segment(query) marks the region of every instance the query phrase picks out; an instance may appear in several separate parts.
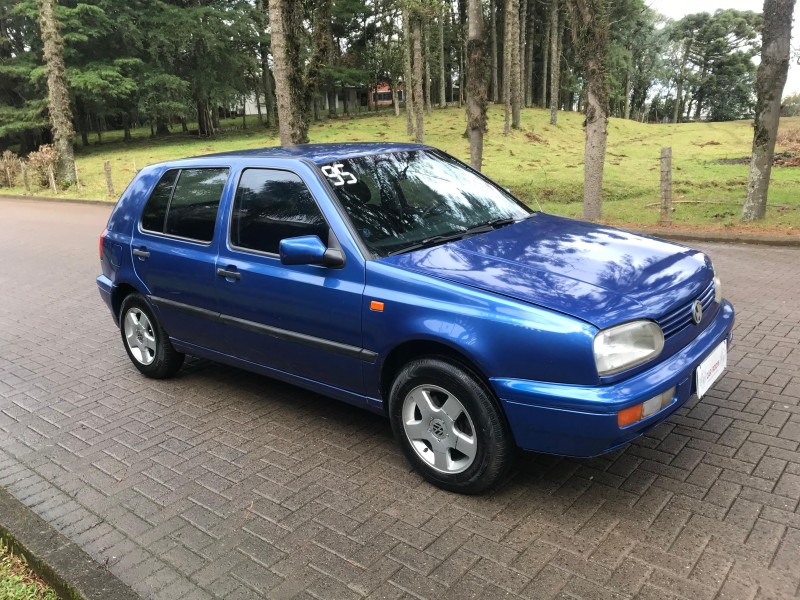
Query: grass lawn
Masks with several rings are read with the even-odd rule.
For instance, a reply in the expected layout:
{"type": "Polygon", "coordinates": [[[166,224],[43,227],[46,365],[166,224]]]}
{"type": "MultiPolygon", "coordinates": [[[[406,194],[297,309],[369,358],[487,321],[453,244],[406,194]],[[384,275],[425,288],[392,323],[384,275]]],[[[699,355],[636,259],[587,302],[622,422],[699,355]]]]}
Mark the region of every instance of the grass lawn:
{"type": "Polygon", "coordinates": [[[57,594],[39,579],[30,569],[24,560],[20,557],[11,553],[8,547],[0,539],[0,600],[57,600],[57,594]]]}
{"type": "MultiPolygon", "coordinates": [[[[657,224],[660,174],[659,158],[661,146],[673,147],[673,176],[674,224],[685,227],[722,228],[740,227],[738,221],[746,189],[748,164],[721,164],[724,159],[740,159],[749,156],[752,139],[752,124],[745,122],[648,125],[621,119],[610,119],[604,186],[605,193],[603,221],[617,225],[644,226],[657,224]]],[[[491,106],[484,153],[484,172],[533,206],[537,200],[545,211],[570,216],[582,215],[583,147],[583,114],[560,113],[558,127],[549,126],[549,111],[523,108],[521,129],[503,137],[503,112],[501,106],[491,106]]],[[[211,139],[202,139],[179,133],[150,139],[148,129],[135,130],[133,142],[121,142],[121,132],[105,132],[102,143],[77,150],[77,161],[82,187],[63,192],[58,196],[108,200],[102,163],[109,159],[116,193],[120,194],[134,175],[134,168],[162,160],[231,150],[278,145],[277,131],[258,127],[253,116],[247,129],[241,130],[241,118],[223,122],[224,132],[211,139]]],[[[349,141],[408,141],[403,113],[397,118],[390,112],[361,118],[343,118],[313,124],[309,134],[312,142],[349,141]]],[[[752,228],[786,231],[800,230],[800,167],[777,167],[773,169],[767,220],[752,228]]],[[[468,161],[469,143],[462,135],[465,128],[464,110],[452,107],[426,116],[426,142],[468,161]]],[[[800,118],[782,119],[782,130],[800,128],[800,118]]],[[[1,188],[0,193],[23,193],[22,188],[1,188]]],[[[49,190],[38,190],[36,194],[49,195],[49,190]]]]}

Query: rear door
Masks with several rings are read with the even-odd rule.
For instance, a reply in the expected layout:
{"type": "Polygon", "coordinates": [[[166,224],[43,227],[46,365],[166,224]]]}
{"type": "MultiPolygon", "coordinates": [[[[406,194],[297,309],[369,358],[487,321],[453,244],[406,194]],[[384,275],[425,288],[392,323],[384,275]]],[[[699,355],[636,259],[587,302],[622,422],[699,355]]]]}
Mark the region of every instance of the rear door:
{"type": "Polygon", "coordinates": [[[222,328],[217,319],[218,309],[215,286],[215,267],[219,237],[219,205],[229,177],[230,168],[224,167],[198,167],[167,170],[160,178],[143,210],[138,224],[134,227],[131,251],[136,274],[146,286],[149,299],[157,308],[162,325],[171,338],[213,349],[222,340],[222,328]]]}
{"type": "Polygon", "coordinates": [[[217,266],[217,286],[222,316],[228,327],[229,354],[266,366],[349,391],[359,392],[363,389],[362,370],[361,300],[365,275],[363,259],[344,247],[346,262],[340,269],[316,265],[283,265],[278,254],[280,241],[285,238],[316,234],[328,246],[339,244],[330,229],[329,222],[303,178],[293,171],[273,168],[248,168],[243,170],[232,203],[226,242],[220,244],[217,266]]]}

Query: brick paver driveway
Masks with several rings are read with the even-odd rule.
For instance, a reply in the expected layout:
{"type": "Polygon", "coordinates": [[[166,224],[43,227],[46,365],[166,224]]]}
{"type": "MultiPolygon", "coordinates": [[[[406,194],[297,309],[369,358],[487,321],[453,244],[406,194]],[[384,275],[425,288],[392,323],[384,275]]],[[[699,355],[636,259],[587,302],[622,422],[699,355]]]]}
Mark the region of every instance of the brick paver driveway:
{"type": "Polygon", "coordinates": [[[702,401],[694,401],[646,437],[623,450],[591,461],[530,455],[523,457],[513,478],[494,494],[475,498],[455,496],[433,488],[411,472],[381,418],[275,381],[215,364],[194,361],[174,380],[158,382],[145,379],[131,366],[93,281],[98,269],[97,239],[110,210],[106,207],[0,201],[0,483],[144,596],[162,598],[314,597],[319,598],[630,598],[795,598],[800,580],[800,304],[800,250],[738,245],[703,245],[713,258],[739,314],[728,374],[702,401]]]}

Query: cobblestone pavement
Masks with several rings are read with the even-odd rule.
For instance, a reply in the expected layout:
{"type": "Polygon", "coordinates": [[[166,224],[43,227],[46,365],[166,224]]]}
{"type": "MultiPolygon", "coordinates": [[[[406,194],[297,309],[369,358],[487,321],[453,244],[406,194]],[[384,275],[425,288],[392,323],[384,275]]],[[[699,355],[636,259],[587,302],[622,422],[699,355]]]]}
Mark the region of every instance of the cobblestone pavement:
{"type": "Polygon", "coordinates": [[[206,362],[192,362],[174,381],[145,380],[131,366],[93,280],[98,270],[97,241],[109,211],[106,206],[0,201],[0,483],[146,598],[191,598],[472,598],[796,598],[800,581],[800,306],[800,249],[735,245],[701,245],[714,259],[738,314],[729,372],[702,401],[692,401],[674,417],[626,449],[590,461],[532,455],[523,456],[513,477],[495,494],[475,498],[455,496],[433,488],[412,472],[392,439],[388,423],[377,416],[256,375],[206,362]]]}

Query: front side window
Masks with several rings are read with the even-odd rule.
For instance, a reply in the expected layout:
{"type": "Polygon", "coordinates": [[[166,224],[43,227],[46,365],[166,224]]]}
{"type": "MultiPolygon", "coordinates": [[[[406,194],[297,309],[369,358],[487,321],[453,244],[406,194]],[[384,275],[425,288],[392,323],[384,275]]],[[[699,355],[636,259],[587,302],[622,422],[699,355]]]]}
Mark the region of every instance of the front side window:
{"type": "Polygon", "coordinates": [[[503,189],[493,184],[448,155],[434,151],[420,150],[359,157],[321,166],[322,173],[327,177],[345,211],[365,245],[379,256],[387,256],[425,245],[446,241],[515,222],[531,215],[532,211],[503,189]]]}
{"type": "Polygon", "coordinates": [[[285,171],[253,168],[243,171],[235,196],[231,221],[230,241],[233,246],[245,249],[274,254],[278,253],[281,239],[310,235],[317,235],[323,242],[327,241],[328,226],[312,195],[300,177],[293,173],[285,171]]]}
{"type": "Polygon", "coordinates": [[[142,229],[203,242],[210,242],[213,238],[218,209],[224,187],[228,177],[228,168],[199,168],[166,171],[156,186],[143,211],[141,223],[142,229]]]}

